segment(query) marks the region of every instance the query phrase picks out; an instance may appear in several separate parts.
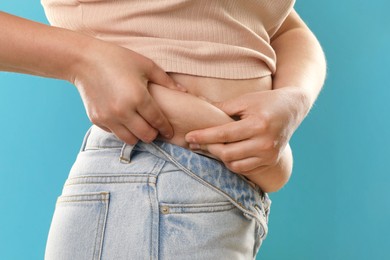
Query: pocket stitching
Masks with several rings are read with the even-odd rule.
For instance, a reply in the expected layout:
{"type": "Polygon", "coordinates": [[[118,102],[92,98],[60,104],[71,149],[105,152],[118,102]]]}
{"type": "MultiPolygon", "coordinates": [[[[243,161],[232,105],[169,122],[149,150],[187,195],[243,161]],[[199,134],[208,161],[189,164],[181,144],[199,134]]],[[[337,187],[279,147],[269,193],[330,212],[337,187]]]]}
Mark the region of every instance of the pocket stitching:
{"type": "Polygon", "coordinates": [[[105,232],[108,214],[110,194],[108,191],[101,191],[103,192],[85,193],[67,195],[63,195],[59,196],[57,200],[56,205],[66,206],[67,203],[72,204],[76,203],[89,202],[93,202],[101,204],[98,215],[98,219],[97,223],[93,254],[93,259],[100,260],[102,256],[102,252],[105,232]]]}
{"type": "Polygon", "coordinates": [[[97,232],[96,231],[95,246],[95,256],[96,256],[98,260],[101,259],[102,255],[103,244],[107,220],[109,203],[109,193],[105,191],[102,195],[104,199],[99,202],[103,204],[104,208],[105,209],[101,210],[98,222],[98,226],[97,229],[101,228],[101,231],[97,232]],[[98,237],[99,235],[100,233],[100,238],[98,237]],[[104,221],[103,222],[103,223],[100,222],[104,221]],[[97,240],[101,239],[100,240],[100,241],[97,240]]]}
{"type": "Polygon", "coordinates": [[[234,204],[229,201],[230,202],[217,202],[213,203],[195,204],[183,204],[161,203],[160,206],[160,210],[163,215],[176,214],[194,214],[209,213],[218,212],[231,211],[229,210],[235,209],[239,210],[234,204]]]}

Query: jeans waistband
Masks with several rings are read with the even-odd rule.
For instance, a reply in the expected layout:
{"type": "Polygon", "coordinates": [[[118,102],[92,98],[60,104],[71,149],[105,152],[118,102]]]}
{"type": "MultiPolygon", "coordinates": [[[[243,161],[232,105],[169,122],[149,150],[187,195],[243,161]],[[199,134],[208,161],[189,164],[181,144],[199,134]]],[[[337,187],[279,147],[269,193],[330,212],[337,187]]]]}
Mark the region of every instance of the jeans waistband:
{"type": "Polygon", "coordinates": [[[184,148],[162,141],[155,141],[149,144],[140,141],[135,145],[129,145],[118,139],[114,134],[106,132],[96,126],[92,126],[86,135],[81,150],[101,149],[110,148],[120,148],[121,152],[119,158],[122,163],[131,163],[131,155],[133,151],[141,151],[148,152],[164,160],[172,163],[189,175],[204,184],[212,188],[226,197],[243,212],[246,217],[256,219],[263,228],[264,232],[263,237],[267,234],[268,228],[267,229],[268,216],[271,202],[267,194],[263,192],[258,186],[252,187],[244,177],[230,171],[219,161],[193,152],[184,148]]]}

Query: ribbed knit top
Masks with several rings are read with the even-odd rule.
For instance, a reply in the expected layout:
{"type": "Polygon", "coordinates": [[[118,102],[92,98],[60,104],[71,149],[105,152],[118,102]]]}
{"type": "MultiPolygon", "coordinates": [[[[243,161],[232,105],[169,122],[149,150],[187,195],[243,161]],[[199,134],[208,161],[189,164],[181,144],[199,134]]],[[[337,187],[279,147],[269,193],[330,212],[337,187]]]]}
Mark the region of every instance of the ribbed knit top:
{"type": "Polygon", "coordinates": [[[244,79],[261,77],[273,74],[276,69],[276,56],[270,44],[270,39],[281,25],[293,7],[295,0],[41,0],[48,19],[52,25],[82,32],[100,39],[117,44],[137,52],[151,59],[168,72],[174,72],[209,77],[232,79],[244,79]]]}

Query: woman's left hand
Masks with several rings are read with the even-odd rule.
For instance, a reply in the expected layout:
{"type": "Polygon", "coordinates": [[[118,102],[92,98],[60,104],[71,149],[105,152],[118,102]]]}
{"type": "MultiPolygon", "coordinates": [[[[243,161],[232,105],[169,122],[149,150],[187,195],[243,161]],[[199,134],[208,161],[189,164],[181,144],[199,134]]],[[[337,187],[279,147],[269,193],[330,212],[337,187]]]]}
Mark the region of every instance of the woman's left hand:
{"type": "Polygon", "coordinates": [[[186,141],[190,144],[190,148],[194,150],[201,150],[206,151],[221,159],[229,169],[234,172],[246,175],[257,172],[263,168],[275,165],[278,161],[293,133],[299,125],[308,112],[310,107],[305,96],[299,88],[293,87],[285,87],[274,90],[263,91],[245,94],[236,98],[213,104],[232,117],[239,118],[240,120],[220,126],[199,130],[192,131],[186,135],[186,141]]]}

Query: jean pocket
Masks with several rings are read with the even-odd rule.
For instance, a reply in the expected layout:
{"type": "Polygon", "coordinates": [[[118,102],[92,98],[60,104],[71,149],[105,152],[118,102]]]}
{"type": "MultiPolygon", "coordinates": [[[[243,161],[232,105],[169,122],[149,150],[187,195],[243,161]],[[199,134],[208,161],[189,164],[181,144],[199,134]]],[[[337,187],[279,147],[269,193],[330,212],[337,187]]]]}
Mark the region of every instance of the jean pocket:
{"type": "Polygon", "coordinates": [[[216,203],[193,204],[174,204],[160,203],[160,253],[168,259],[173,255],[177,259],[245,259],[253,259],[253,253],[255,249],[256,239],[255,235],[256,221],[245,218],[239,209],[230,202],[214,202],[216,203]]]}
{"type": "Polygon", "coordinates": [[[70,259],[75,260],[80,259],[100,259],[102,249],[105,227],[109,204],[109,192],[102,191],[102,192],[87,193],[70,195],[63,195],[57,198],[56,208],[54,213],[46,247],[45,260],[53,260],[70,259]]]}
{"type": "Polygon", "coordinates": [[[213,202],[215,203],[193,204],[179,204],[161,203],[160,206],[160,212],[165,215],[168,214],[187,214],[206,213],[219,212],[228,211],[233,209],[237,207],[230,202],[213,202]]]}

